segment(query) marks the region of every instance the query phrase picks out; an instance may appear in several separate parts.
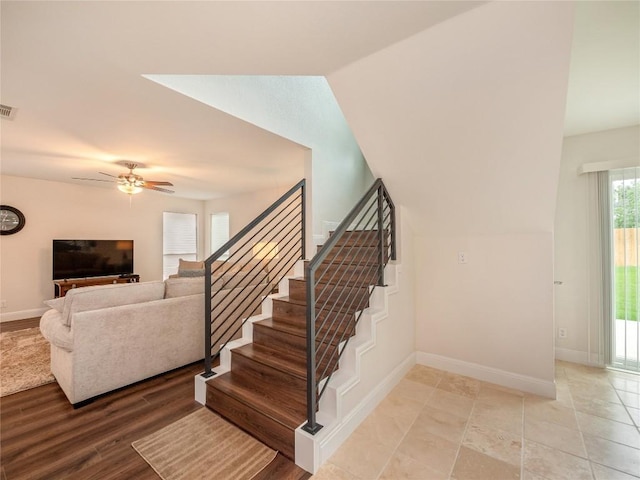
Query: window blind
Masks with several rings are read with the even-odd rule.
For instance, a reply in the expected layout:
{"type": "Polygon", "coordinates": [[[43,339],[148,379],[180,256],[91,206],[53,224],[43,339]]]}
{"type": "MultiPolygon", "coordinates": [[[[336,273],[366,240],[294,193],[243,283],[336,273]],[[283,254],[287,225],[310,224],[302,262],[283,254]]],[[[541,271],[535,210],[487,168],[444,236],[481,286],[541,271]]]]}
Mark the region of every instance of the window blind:
{"type": "Polygon", "coordinates": [[[197,214],[183,213],[163,212],[163,278],[166,279],[169,275],[177,273],[180,259],[193,261],[197,259],[197,214]]]}

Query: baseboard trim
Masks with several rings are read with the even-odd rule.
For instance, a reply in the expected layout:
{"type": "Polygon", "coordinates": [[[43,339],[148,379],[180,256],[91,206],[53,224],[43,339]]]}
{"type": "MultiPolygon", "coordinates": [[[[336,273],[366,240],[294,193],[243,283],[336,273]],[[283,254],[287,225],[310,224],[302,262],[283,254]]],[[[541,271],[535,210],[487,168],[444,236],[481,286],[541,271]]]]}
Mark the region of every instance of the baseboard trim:
{"type": "Polygon", "coordinates": [[[203,376],[204,372],[200,373],[202,374],[195,375],[194,390],[195,401],[203,405],[206,405],[206,382],[208,379],[203,376]]]}
{"type": "Polygon", "coordinates": [[[571,349],[560,348],[556,347],[555,350],[555,359],[558,360],[590,366],[602,367],[605,365],[603,355],[595,354],[590,355],[587,351],[579,351],[571,349]]]}
{"type": "Polygon", "coordinates": [[[44,307],[42,308],[34,309],[12,312],[4,313],[0,314],[0,323],[31,318],[39,317],[50,308],[44,307]]]}
{"type": "Polygon", "coordinates": [[[474,378],[506,387],[551,398],[556,398],[556,390],[555,381],[547,381],[532,377],[464,361],[438,355],[422,352],[416,352],[416,363],[422,365],[431,367],[474,378]]]}
{"type": "Polygon", "coordinates": [[[390,373],[354,408],[340,421],[326,426],[317,434],[315,438],[300,428],[296,429],[296,464],[307,471],[314,473],[344,442],[389,393],[416,363],[415,353],[412,353],[390,373]]]}

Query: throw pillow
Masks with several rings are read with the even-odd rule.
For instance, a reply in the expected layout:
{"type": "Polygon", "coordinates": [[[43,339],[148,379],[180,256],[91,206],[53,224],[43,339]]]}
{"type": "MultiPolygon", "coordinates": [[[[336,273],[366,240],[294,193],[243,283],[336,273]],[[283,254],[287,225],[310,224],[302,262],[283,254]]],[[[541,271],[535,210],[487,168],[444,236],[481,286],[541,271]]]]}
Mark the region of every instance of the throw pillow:
{"type": "Polygon", "coordinates": [[[179,263],[178,274],[179,277],[185,277],[204,276],[204,261],[190,261],[179,259],[179,263]],[[197,273],[191,273],[195,271],[197,273]]]}
{"type": "Polygon", "coordinates": [[[204,262],[202,261],[186,261],[188,260],[179,259],[179,271],[182,270],[204,269],[204,262]]]}
{"type": "Polygon", "coordinates": [[[205,272],[204,268],[202,269],[193,269],[179,270],[178,275],[180,277],[197,277],[204,276],[205,272]]]}
{"type": "Polygon", "coordinates": [[[51,308],[61,313],[62,313],[64,306],[64,297],[58,297],[60,298],[56,298],[49,300],[45,300],[44,303],[51,308]]]}

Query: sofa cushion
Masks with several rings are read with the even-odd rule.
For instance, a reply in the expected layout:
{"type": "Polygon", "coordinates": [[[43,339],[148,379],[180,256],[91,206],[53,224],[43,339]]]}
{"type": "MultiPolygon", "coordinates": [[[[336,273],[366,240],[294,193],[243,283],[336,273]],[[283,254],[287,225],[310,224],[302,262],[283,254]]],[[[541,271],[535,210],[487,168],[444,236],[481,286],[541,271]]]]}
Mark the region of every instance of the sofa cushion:
{"type": "MultiPolygon", "coordinates": [[[[165,282],[165,298],[173,298],[204,293],[205,284],[204,277],[189,278],[187,277],[176,277],[172,278],[168,278],[165,282]]],[[[223,286],[222,278],[219,278],[214,281],[212,286],[213,290],[220,290],[223,286]]]]}
{"type": "Polygon", "coordinates": [[[202,293],[204,292],[204,277],[198,278],[168,278],[165,282],[165,298],[172,298],[202,293]]]}
{"type": "Polygon", "coordinates": [[[100,309],[109,307],[139,303],[162,299],[164,295],[165,284],[161,281],[153,281],[149,282],[115,284],[84,287],[69,290],[65,296],[64,307],[62,314],[62,321],[65,325],[70,326],[72,317],[74,313],[83,311],[100,309]]]}

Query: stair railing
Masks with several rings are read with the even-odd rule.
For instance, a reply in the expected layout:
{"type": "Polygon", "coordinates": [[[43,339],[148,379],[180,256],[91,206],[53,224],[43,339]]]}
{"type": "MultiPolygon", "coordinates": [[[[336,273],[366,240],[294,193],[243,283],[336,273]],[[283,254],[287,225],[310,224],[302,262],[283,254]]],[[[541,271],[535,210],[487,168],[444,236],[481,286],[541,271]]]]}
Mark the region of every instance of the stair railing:
{"type": "Polygon", "coordinates": [[[324,245],[306,266],[307,330],[307,422],[302,428],[313,435],[323,427],[316,420],[317,407],[333,373],[337,370],[340,357],[368,303],[375,286],[385,286],[384,269],[389,260],[396,260],[396,231],[395,208],[391,198],[381,179],[377,180],[332,234],[324,245]]]}
{"type": "Polygon", "coordinates": [[[291,274],[297,261],[305,258],[305,179],[293,187],[214,253],[205,262],[205,357],[203,378],[214,376],[213,364],[226,344],[241,335],[242,327],[248,318],[259,312],[263,298],[275,290],[280,280],[285,276],[291,274]]]}

